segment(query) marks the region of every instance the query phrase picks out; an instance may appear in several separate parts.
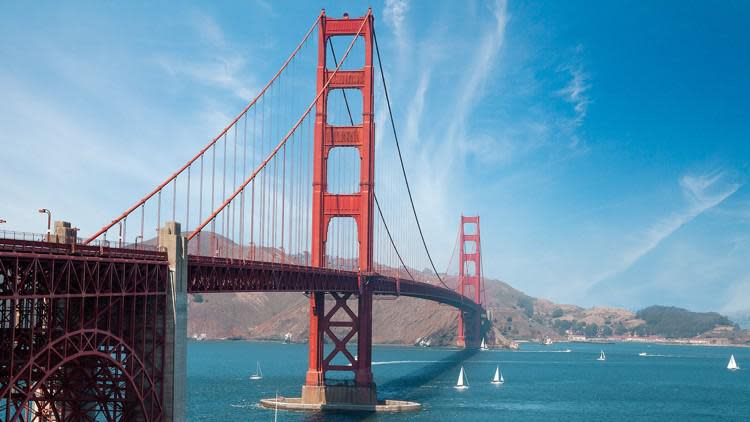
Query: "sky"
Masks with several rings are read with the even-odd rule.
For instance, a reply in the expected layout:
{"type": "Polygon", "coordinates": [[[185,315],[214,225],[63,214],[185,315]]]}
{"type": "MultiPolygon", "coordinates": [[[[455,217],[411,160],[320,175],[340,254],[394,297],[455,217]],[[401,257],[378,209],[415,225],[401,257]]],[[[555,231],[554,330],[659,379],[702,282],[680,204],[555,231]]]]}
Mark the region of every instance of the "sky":
{"type": "MultiPolygon", "coordinates": [[[[750,315],[750,53],[750,3],[662,1],[474,2],[385,0],[372,5],[397,126],[425,235],[439,267],[448,263],[460,214],[480,216],[485,277],[501,279],[530,295],[572,304],[620,306],[635,310],[655,303],[750,315]]],[[[6,230],[43,232],[47,224],[35,209],[52,208],[55,217],[76,222],[84,233],[93,231],[117,215],[179,167],[231,120],[272,76],[324,6],[329,16],[365,14],[368,2],[277,2],[275,1],[150,3],[80,2],[0,2],[0,145],[3,155],[0,213],[6,230]]],[[[387,141],[382,98],[377,97],[378,142],[387,141]]]]}

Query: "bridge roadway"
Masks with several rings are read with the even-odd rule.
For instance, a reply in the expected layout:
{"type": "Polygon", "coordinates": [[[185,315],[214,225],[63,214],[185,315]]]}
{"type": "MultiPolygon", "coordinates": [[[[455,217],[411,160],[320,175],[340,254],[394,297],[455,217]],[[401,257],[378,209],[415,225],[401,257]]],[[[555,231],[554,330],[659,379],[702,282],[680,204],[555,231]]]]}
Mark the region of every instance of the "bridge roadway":
{"type": "Polygon", "coordinates": [[[481,313],[481,307],[470,299],[463,296],[453,290],[427,283],[373,273],[369,274],[361,274],[357,272],[278,263],[198,256],[190,255],[188,259],[188,293],[254,292],[328,292],[357,293],[361,281],[372,284],[374,294],[381,295],[414,297],[446,304],[467,311],[481,313]]]}
{"type": "MultiPolygon", "coordinates": [[[[448,305],[470,312],[481,312],[481,306],[453,290],[432,284],[374,273],[366,274],[351,271],[258,261],[188,255],[188,293],[267,292],[328,292],[357,293],[360,281],[373,284],[373,293],[378,295],[414,297],[433,301],[448,305]]],[[[134,263],[159,263],[168,267],[166,252],[162,252],[124,248],[109,248],[20,240],[0,239],[0,256],[56,260],[81,260],[121,264],[134,263]]]]}

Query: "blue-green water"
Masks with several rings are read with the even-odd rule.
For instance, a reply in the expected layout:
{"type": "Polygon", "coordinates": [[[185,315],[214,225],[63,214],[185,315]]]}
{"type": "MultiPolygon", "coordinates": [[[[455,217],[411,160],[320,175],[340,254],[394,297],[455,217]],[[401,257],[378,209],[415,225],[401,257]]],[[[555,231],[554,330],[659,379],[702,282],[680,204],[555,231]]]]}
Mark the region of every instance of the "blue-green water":
{"type": "MultiPolygon", "coordinates": [[[[419,413],[361,415],[279,412],[279,421],[344,421],[348,420],[471,421],[583,421],[626,420],[630,421],[701,420],[750,421],[750,370],[727,371],[725,367],[732,352],[740,366],[750,367],[750,349],[742,348],[621,344],[596,345],[586,344],[556,344],[551,346],[523,345],[520,351],[488,351],[469,354],[456,350],[401,347],[374,347],[373,369],[380,398],[396,398],[418,401],[425,407],[419,413]],[[465,367],[470,386],[466,391],[453,389],[461,365],[465,367]],[[489,384],[497,363],[501,367],[506,382],[502,387],[489,384]],[[601,347],[608,354],[605,362],[596,361],[601,347]],[[653,356],[641,357],[639,351],[653,356]],[[557,352],[569,348],[569,353],[557,352]]],[[[258,399],[276,396],[299,397],[307,363],[307,345],[235,341],[217,342],[190,342],[188,349],[188,418],[192,421],[273,421],[273,412],[259,407],[258,399]],[[249,381],[247,376],[255,371],[256,361],[261,361],[264,377],[261,381],[249,381]]]]}

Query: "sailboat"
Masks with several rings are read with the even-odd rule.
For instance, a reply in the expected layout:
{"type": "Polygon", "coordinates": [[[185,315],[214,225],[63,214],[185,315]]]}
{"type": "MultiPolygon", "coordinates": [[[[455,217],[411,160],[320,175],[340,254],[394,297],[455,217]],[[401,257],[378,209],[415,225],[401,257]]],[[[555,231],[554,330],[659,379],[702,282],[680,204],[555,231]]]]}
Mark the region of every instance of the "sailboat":
{"type": "Polygon", "coordinates": [[[480,346],[480,350],[487,351],[485,350],[489,350],[488,346],[487,346],[484,338],[482,338],[482,341],[480,346]]]}
{"type": "Polygon", "coordinates": [[[256,373],[250,376],[249,379],[252,380],[259,380],[263,378],[262,372],[260,367],[259,360],[257,363],[256,373]]]}
{"type": "Polygon", "coordinates": [[[465,374],[465,372],[463,367],[462,365],[458,378],[457,383],[455,387],[457,389],[466,389],[469,387],[468,380],[465,374]]]}
{"type": "Polygon", "coordinates": [[[736,370],[741,368],[736,363],[733,353],[730,357],[730,359],[727,366],[727,369],[732,370],[736,370]]]}
{"type": "Polygon", "coordinates": [[[504,383],[504,379],[499,369],[499,366],[497,366],[496,369],[494,376],[491,382],[492,384],[499,385],[504,383]]]}
{"type": "Polygon", "coordinates": [[[599,361],[605,361],[606,359],[605,353],[601,349],[600,356],[596,359],[599,361]]]}

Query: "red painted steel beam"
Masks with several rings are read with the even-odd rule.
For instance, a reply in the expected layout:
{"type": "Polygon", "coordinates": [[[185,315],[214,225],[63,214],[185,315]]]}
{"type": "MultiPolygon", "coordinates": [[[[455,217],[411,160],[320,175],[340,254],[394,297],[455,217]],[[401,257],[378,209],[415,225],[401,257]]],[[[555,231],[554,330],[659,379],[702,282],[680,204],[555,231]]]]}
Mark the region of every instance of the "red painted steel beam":
{"type": "Polygon", "coordinates": [[[23,242],[0,240],[0,403],[0,420],[15,421],[45,414],[59,420],[103,419],[162,421],[163,350],[165,346],[166,300],[168,266],[164,254],[92,247],[72,249],[65,245],[42,242],[23,242]]]}

